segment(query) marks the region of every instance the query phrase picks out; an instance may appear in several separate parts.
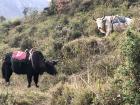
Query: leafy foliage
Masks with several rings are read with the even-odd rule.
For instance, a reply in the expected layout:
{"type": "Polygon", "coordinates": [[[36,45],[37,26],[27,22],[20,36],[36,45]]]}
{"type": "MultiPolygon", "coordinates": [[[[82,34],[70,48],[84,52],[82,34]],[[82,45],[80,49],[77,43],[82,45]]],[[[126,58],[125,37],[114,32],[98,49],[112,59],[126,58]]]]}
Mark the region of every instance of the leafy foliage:
{"type": "Polygon", "coordinates": [[[129,29],[126,34],[126,38],[122,46],[122,52],[125,58],[125,62],[124,62],[123,66],[121,66],[119,67],[117,73],[118,71],[118,76],[121,75],[125,77],[122,78],[120,78],[116,79],[122,81],[122,85],[121,86],[122,90],[119,91],[122,91],[123,95],[124,104],[125,103],[130,104],[137,105],[140,101],[138,98],[140,96],[139,85],[140,87],[139,82],[139,58],[140,50],[138,49],[140,46],[140,38],[136,34],[138,33],[131,32],[129,29]]]}
{"type": "Polygon", "coordinates": [[[4,54],[10,51],[21,49],[23,50],[27,48],[36,47],[37,50],[41,50],[45,56],[47,60],[55,59],[59,59],[58,65],[56,66],[59,73],[56,77],[52,77],[48,75],[43,75],[40,80],[40,88],[38,89],[33,88],[27,89],[22,86],[25,82],[23,77],[19,76],[20,77],[13,76],[12,80],[16,81],[11,85],[9,90],[14,95],[2,95],[0,101],[7,104],[8,101],[11,104],[16,101],[15,105],[16,104],[22,104],[26,105],[30,104],[39,105],[45,104],[52,105],[139,105],[140,101],[139,87],[140,69],[139,62],[140,64],[140,48],[139,19],[138,17],[134,24],[135,27],[132,28],[123,33],[119,33],[113,32],[110,36],[106,37],[97,34],[95,20],[94,22],[93,17],[101,17],[104,15],[123,15],[128,16],[139,17],[140,15],[138,14],[139,10],[137,7],[137,0],[74,0],[69,4],[70,8],[69,10],[66,10],[64,14],[58,15],[56,9],[55,0],[52,0],[51,7],[46,9],[46,12],[38,13],[37,11],[31,12],[25,17],[24,21],[15,22],[11,21],[3,22],[0,26],[0,54],[2,59],[4,54]],[[12,92],[17,90],[19,92],[12,92]],[[33,93],[28,92],[32,91],[33,93]]]}

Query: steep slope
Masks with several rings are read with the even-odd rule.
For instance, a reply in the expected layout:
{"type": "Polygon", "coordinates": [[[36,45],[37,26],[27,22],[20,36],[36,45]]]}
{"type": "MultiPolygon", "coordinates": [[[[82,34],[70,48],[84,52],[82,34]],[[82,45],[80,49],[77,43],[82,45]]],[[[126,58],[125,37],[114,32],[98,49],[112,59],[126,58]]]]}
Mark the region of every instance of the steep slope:
{"type": "Polygon", "coordinates": [[[27,48],[36,47],[36,49],[41,50],[45,56],[47,60],[56,59],[60,60],[57,66],[58,74],[54,77],[47,75],[47,73],[40,77],[40,83],[39,81],[40,88],[36,89],[33,85],[30,90],[26,88],[27,82],[26,78],[27,77],[13,74],[11,79],[12,83],[8,88],[2,82],[0,88],[3,91],[0,91],[0,104],[4,104],[31,105],[140,105],[139,76],[139,57],[140,49],[138,49],[140,46],[140,39],[139,26],[140,20],[136,17],[139,17],[140,15],[136,14],[139,10],[137,6],[133,5],[128,9],[127,7],[128,2],[122,2],[122,0],[115,2],[116,0],[110,3],[109,0],[101,1],[97,0],[96,2],[90,4],[89,8],[84,8],[84,3],[79,0],[78,4],[74,1],[72,6],[70,10],[61,15],[55,14],[55,8],[51,7],[49,13],[47,12],[39,14],[32,14],[26,18],[21,24],[19,19],[14,21],[4,23],[0,25],[0,57],[2,58],[6,52],[7,52],[19,49],[23,50],[27,48]],[[113,32],[110,36],[106,37],[102,36],[96,29],[96,25],[94,20],[92,16],[97,17],[105,14],[107,15],[111,14],[128,15],[132,15],[135,20],[133,25],[127,30],[121,33],[113,32]],[[120,4],[121,3],[120,7],[116,7],[120,4]]]}

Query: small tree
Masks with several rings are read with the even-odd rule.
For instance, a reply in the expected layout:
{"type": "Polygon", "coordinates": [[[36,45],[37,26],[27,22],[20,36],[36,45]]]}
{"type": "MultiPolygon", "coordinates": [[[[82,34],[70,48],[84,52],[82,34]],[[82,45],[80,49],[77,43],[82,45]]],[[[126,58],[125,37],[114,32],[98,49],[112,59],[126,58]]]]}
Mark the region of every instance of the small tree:
{"type": "Polygon", "coordinates": [[[29,12],[29,19],[33,24],[37,22],[38,22],[39,15],[38,14],[38,10],[34,9],[31,9],[29,12]]]}
{"type": "Polygon", "coordinates": [[[70,1],[68,0],[56,0],[56,5],[58,14],[61,14],[63,11],[63,13],[68,11],[69,9],[69,5],[70,1]]]}
{"type": "Polygon", "coordinates": [[[48,15],[52,15],[56,13],[56,0],[52,0],[50,4],[49,10],[48,11],[48,15]]]}
{"type": "Polygon", "coordinates": [[[24,16],[26,17],[28,12],[29,12],[30,8],[26,7],[25,7],[23,11],[24,16]]]}
{"type": "Polygon", "coordinates": [[[4,16],[0,16],[0,22],[4,22],[6,19],[4,16]]]}

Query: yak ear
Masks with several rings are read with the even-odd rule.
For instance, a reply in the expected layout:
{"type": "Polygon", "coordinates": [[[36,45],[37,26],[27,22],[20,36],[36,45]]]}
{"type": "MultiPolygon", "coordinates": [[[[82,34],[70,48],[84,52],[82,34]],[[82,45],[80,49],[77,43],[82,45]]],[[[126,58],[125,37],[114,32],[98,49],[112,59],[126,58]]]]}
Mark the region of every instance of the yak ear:
{"type": "Polygon", "coordinates": [[[102,20],[106,19],[105,18],[105,17],[106,16],[102,17],[102,20]]]}
{"type": "Polygon", "coordinates": [[[105,13],[102,18],[103,21],[105,18],[105,13]]]}

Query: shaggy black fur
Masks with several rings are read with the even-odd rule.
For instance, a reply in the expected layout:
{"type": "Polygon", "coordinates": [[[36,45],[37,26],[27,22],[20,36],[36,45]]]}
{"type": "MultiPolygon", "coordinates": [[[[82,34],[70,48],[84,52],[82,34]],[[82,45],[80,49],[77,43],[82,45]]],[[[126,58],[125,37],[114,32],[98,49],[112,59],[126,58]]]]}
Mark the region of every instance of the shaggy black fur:
{"type": "Polygon", "coordinates": [[[32,61],[27,59],[23,61],[19,61],[14,59],[12,59],[12,52],[6,54],[3,60],[2,67],[2,75],[6,82],[10,82],[10,78],[13,72],[17,74],[26,74],[27,76],[28,83],[28,87],[31,87],[32,78],[33,78],[35,83],[36,87],[39,87],[38,84],[39,73],[40,75],[43,74],[45,72],[46,72],[52,75],[56,75],[57,73],[56,68],[53,66],[58,62],[52,61],[54,62],[49,61],[45,61],[43,54],[39,51],[35,51],[32,56],[32,61]]]}

